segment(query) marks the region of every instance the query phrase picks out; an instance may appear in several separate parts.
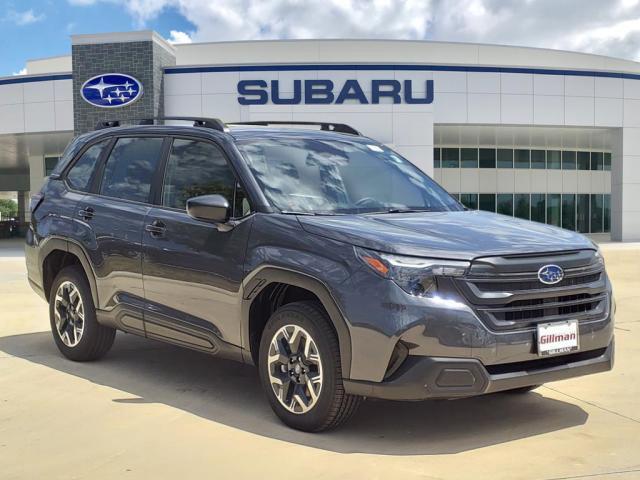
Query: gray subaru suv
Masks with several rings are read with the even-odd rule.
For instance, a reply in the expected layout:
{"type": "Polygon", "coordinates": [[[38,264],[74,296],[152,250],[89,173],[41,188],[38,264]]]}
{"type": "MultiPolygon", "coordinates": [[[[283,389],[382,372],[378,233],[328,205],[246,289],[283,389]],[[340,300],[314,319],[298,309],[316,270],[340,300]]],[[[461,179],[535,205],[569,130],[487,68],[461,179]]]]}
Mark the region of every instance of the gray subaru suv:
{"type": "Polygon", "coordinates": [[[188,125],[148,118],[135,125],[120,126],[118,121],[104,122],[93,132],[74,138],[41,191],[31,199],[31,223],[25,243],[29,283],[48,302],[53,338],[61,353],[73,361],[93,361],[107,354],[118,330],[180,345],[213,355],[256,365],[265,394],[277,416],[292,428],[315,432],[333,428],[347,420],[365,397],[399,400],[451,399],[503,391],[526,392],[546,382],[611,370],[613,363],[614,300],[600,251],[589,239],[571,231],[491,213],[468,210],[429,177],[397,153],[345,124],[289,122],[259,122],[226,125],[215,119],[194,118],[188,125]]]}

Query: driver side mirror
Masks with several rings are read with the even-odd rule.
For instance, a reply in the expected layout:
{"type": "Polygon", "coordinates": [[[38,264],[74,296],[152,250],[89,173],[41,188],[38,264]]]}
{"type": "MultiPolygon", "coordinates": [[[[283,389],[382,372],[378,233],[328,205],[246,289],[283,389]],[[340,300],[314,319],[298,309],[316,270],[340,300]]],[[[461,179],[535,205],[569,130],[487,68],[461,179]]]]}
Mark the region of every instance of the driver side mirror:
{"type": "Polygon", "coordinates": [[[222,195],[215,194],[211,195],[205,195],[191,198],[187,200],[186,209],[189,216],[195,219],[200,220],[217,223],[224,223],[229,220],[231,212],[228,200],[222,195]]]}

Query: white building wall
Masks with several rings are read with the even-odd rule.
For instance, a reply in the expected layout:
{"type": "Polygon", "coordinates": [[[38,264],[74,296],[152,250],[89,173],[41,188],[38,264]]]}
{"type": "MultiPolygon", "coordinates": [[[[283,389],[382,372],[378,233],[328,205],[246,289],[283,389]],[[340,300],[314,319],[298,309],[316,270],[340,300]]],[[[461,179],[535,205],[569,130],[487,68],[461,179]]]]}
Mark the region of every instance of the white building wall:
{"type": "MultiPolygon", "coordinates": [[[[49,80],[50,76],[43,76],[44,80],[39,80],[40,77],[27,76],[22,83],[1,83],[4,79],[0,78],[0,134],[64,131],[73,130],[73,108],[71,79],[49,80]]],[[[11,81],[20,80],[20,78],[12,77],[11,81]]]]}

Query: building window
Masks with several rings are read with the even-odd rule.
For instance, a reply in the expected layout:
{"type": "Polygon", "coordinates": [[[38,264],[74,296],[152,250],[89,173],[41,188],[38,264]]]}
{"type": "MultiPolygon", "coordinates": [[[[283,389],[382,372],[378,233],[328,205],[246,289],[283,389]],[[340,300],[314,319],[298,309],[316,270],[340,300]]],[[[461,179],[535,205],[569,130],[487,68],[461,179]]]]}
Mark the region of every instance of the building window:
{"type": "Polygon", "coordinates": [[[561,169],[561,151],[555,150],[547,150],[547,169],[561,169]]]}
{"type": "Polygon", "coordinates": [[[496,210],[496,194],[479,194],[479,209],[484,211],[495,212],[496,210]]]}
{"type": "Polygon", "coordinates": [[[514,152],[514,168],[521,169],[530,169],[530,150],[516,149],[514,152]]]}
{"type": "Polygon", "coordinates": [[[578,170],[590,170],[590,152],[583,151],[579,151],[578,153],[577,151],[577,166],[578,170]]]}
{"type": "Polygon", "coordinates": [[[505,215],[513,216],[514,212],[513,206],[514,196],[513,194],[498,194],[497,197],[497,210],[496,208],[497,213],[505,215]]]}
{"type": "Polygon", "coordinates": [[[576,170],[576,151],[562,151],[562,170],[576,170]]]}
{"type": "Polygon", "coordinates": [[[590,208],[589,195],[587,194],[577,194],[576,221],[576,230],[581,233],[589,233],[589,228],[590,208]]]}
{"type": "Polygon", "coordinates": [[[611,195],[607,194],[546,194],[542,193],[532,194],[523,193],[509,194],[487,194],[463,193],[451,195],[458,199],[469,209],[487,211],[548,224],[583,233],[609,233],[611,229],[610,209],[611,195]]]}
{"type": "Polygon", "coordinates": [[[562,194],[562,209],[561,213],[562,217],[562,228],[571,230],[575,230],[576,220],[576,210],[575,212],[576,204],[576,198],[575,194],[562,194]]]}
{"type": "Polygon", "coordinates": [[[604,153],[603,162],[603,169],[606,171],[610,171],[611,169],[611,153],[607,152],[604,153]]]}
{"type": "Polygon", "coordinates": [[[478,149],[474,148],[461,148],[461,168],[478,168],[478,149]]]}
{"type": "Polygon", "coordinates": [[[514,216],[522,219],[529,220],[530,218],[530,198],[529,194],[514,194],[514,216]]]}
{"type": "Polygon", "coordinates": [[[599,170],[603,170],[603,152],[591,152],[591,170],[597,171],[599,170]]]}
{"type": "Polygon", "coordinates": [[[592,194],[591,197],[591,216],[590,233],[601,233],[603,230],[603,199],[601,194],[592,194]]]}
{"type": "Polygon", "coordinates": [[[479,164],[480,168],[496,168],[496,149],[492,148],[479,148],[479,164]]]}
{"type": "Polygon", "coordinates": [[[546,169],[546,154],[545,150],[531,150],[531,169],[546,169]]]}
{"type": "Polygon", "coordinates": [[[545,194],[531,194],[531,220],[536,221],[541,223],[545,223],[546,219],[546,203],[545,194]]]}
{"type": "Polygon", "coordinates": [[[441,162],[442,168],[458,168],[460,164],[460,160],[459,156],[460,148],[441,148],[441,162]]]}
{"type": "Polygon", "coordinates": [[[460,200],[463,205],[469,209],[473,210],[477,210],[478,208],[478,194],[468,193],[464,193],[460,194],[460,200]]]}
{"type": "Polygon", "coordinates": [[[513,149],[497,149],[497,168],[513,168],[513,149]]]}
{"type": "Polygon", "coordinates": [[[603,194],[603,231],[607,233],[611,231],[611,194],[603,194]]]}
{"type": "Polygon", "coordinates": [[[58,162],[60,157],[56,156],[46,156],[48,157],[44,157],[45,177],[47,177],[51,175],[51,174],[55,168],[58,162]]]}
{"type": "Polygon", "coordinates": [[[441,161],[440,154],[440,148],[434,148],[434,168],[441,168],[441,166],[440,159],[441,161]]]}
{"type": "Polygon", "coordinates": [[[552,225],[557,226],[561,226],[561,194],[547,194],[547,219],[546,223],[552,225]]]}

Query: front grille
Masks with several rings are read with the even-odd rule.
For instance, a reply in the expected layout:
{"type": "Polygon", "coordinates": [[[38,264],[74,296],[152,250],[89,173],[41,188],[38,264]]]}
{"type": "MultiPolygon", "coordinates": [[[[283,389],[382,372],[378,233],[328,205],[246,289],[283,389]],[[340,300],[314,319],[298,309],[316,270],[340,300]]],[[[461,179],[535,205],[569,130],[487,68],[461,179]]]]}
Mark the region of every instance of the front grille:
{"type": "Polygon", "coordinates": [[[498,257],[493,261],[489,259],[482,259],[481,264],[474,270],[473,265],[470,275],[456,282],[460,290],[482,319],[492,328],[502,330],[532,327],[539,323],[571,319],[584,320],[603,318],[608,312],[608,297],[606,289],[606,279],[603,268],[591,255],[584,254],[567,267],[565,265],[565,279],[554,285],[547,285],[537,280],[537,270],[544,265],[554,263],[563,266],[556,258],[542,258],[539,263],[528,261],[519,272],[518,258],[498,257]]]}
{"type": "Polygon", "coordinates": [[[600,272],[590,274],[565,278],[557,284],[553,285],[544,284],[536,280],[504,282],[506,281],[483,281],[480,279],[476,281],[479,289],[486,292],[499,292],[507,290],[515,291],[539,289],[559,288],[585,284],[593,282],[598,280],[601,274],[600,272]]]}

